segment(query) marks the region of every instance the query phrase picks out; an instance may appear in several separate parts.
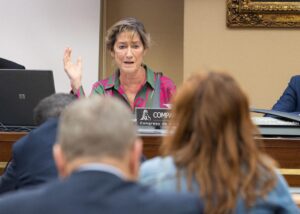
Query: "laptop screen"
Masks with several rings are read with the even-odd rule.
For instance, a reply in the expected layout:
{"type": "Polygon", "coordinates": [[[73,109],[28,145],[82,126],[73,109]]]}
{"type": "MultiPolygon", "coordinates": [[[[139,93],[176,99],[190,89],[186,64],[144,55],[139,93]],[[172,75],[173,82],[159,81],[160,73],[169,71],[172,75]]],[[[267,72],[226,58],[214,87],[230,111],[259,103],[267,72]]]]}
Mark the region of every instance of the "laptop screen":
{"type": "Polygon", "coordinates": [[[48,70],[24,70],[4,69],[0,69],[0,124],[3,126],[34,126],[33,115],[33,110],[40,100],[54,93],[55,93],[55,89],[53,75],[52,71],[48,70]]]}

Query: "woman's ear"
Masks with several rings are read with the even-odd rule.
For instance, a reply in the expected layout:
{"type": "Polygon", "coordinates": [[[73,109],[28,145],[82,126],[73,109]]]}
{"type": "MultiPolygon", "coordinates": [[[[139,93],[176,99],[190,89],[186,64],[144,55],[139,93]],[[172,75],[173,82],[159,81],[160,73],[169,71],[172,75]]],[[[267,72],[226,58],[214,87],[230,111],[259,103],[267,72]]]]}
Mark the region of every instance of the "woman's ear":
{"type": "Polygon", "coordinates": [[[56,166],[59,176],[63,178],[67,176],[68,175],[66,167],[67,164],[63,153],[60,145],[56,143],[53,148],[53,155],[56,166]]]}
{"type": "Polygon", "coordinates": [[[144,49],[143,54],[143,56],[145,56],[148,50],[149,49],[144,49]]]}
{"type": "Polygon", "coordinates": [[[110,51],[111,57],[114,58],[115,56],[115,52],[114,51],[110,51]]]}

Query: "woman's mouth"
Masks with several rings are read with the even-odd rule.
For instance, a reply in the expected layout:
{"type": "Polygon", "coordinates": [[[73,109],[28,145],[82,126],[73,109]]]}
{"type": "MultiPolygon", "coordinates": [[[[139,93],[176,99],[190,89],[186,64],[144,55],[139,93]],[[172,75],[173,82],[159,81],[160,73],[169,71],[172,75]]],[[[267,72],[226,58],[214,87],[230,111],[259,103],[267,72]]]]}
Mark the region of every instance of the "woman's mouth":
{"type": "Polygon", "coordinates": [[[126,61],[123,63],[128,64],[133,64],[135,62],[131,61],[126,61]]]}

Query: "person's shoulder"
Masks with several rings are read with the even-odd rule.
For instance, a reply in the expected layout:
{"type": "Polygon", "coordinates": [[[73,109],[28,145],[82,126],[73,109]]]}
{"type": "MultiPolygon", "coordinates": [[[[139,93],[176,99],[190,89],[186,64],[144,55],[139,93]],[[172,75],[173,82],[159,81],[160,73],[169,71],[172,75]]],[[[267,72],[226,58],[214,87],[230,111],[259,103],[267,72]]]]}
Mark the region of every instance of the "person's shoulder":
{"type": "Polygon", "coordinates": [[[300,75],[295,75],[291,77],[290,81],[291,83],[296,82],[298,82],[296,83],[300,82],[300,75]]]}
{"type": "Polygon", "coordinates": [[[12,145],[12,149],[13,153],[18,151],[21,150],[23,149],[21,149],[26,143],[27,141],[28,143],[28,139],[30,134],[29,132],[28,134],[24,136],[17,141],[12,145]]]}
{"type": "Polygon", "coordinates": [[[39,126],[31,131],[30,132],[15,143],[14,143],[12,148],[14,155],[18,156],[19,153],[24,153],[25,146],[28,150],[30,146],[31,149],[32,147],[33,146],[41,144],[40,140],[49,142],[51,143],[55,143],[51,141],[53,141],[56,135],[56,133],[58,126],[58,118],[49,118],[49,119],[39,126]]]}
{"type": "MultiPolygon", "coordinates": [[[[165,73],[159,72],[161,74],[160,79],[161,83],[170,83],[174,84],[171,78],[164,74],[165,73]]],[[[157,76],[157,72],[153,72],[156,74],[157,76]]]]}
{"type": "Polygon", "coordinates": [[[165,75],[163,75],[160,77],[161,87],[166,89],[170,91],[174,91],[176,90],[176,86],[172,79],[165,75]]]}
{"type": "Polygon", "coordinates": [[[48,191],[48,186],[52,186],[52,182],[47,184],[43,186],[40,186],[37,188],[14,191],[6,194],[1,197],[0,198],[0,213],[3,214],[7,213],[8,214],[15,214],[20,213],[29,214],[38,213],[40,209],[40,208],[44,206],[44,204],[49,202],[48,191]]]}
{"type": "Polygon", "coordinates": [[[108,77],[97,81],[94,83],[93,84],[93,88],[99,87],[100,85],[104,86],[105,85],[110,81],[108,80],[112,77],[108,77]]]}
{"type": "Polygon", "coordinates": [[[100,88],[103,88],[107,81],[107,79],[102,79],[104,80],[100,80],[94,83],[93,82],[92,89],[92,90],[96,90],[100,88]]]}
{"type": "Polygon", "coordinates": [[[168,192],[159,192],[152,189],[151,188],[138,183],[127,181],[123,181],[110,187],[113,188],[113,194],[109,194],[101,203],[104,204],[109,201],[117,201],[119,206],[115,207],[106,206],[108,210],[113,210],[112,214],[113,213],[120,213],[123,209],[132,214],[139,213],[148,214],[152,213],[161,214],[170,213],[175,214],[180,213],[184,214],[191,213],[201,213],[201,206],[202,206],[200,198],[195,195],[189,194],[180,194],[168,192]]]}
{"type": "Polygon", "coordinates": [[[149,191],[149,192],[140,196],[140,205],[143,206],[143,213],[170,213],[175,214],[180,213],[184,214],[191,213],[202,213],[203,207],[202,201],[201,200],[196,194],[186,193],[163,192],[158,192],[150,190],[149,191]],[[151,203],[148,202],[151,201],[151,203]]]}
{"type": "Polygon", "coordinates": [[[38,135],[43,132],[45,132],[49,133],[50,130],[54,130],[57,129],[58,125],[58,123],[59,119],[57,118],[48,118],[46,121],[36,128],[29,133],[30,136],[34,135],[38,135]]]}
{"type": "Polygon", "coordinates": [[[42,134],[47,134],[47,136],[53,134],[51,130],[56,131],[56,130],[58,126],[58,118],[49,118],[43,123],[42,124],[31,131],[29,132],[27,136],[28,136],[26,140],[30,142],[37,137],[40,137],[44,135],[42,134]]]}
{"type": "Polygon", "coordinates": [[[169,156],[165,157],[156,157],[145,161],[141,166],[141,171],[160,171],[160,169],[161,167],[166,168],[175,168],[173,160],[173,158],[169,156]]]}
{"type": "Polygon", "coordinates": [[[111,75],[106,78],[103,79],[96,82],[92,85],[92,90],[96,91],[98,90],[99,92],[99,89],[101,93],[104,93],[104,90],[107,88],[109,88],[113,86],[115,82],[116,74],[117,73],[115,73],[111,75]]]}
{"type": "Polygon", "coordinates": [[[284,210],[286,214],[287,213],[300,213],[299,210],[293,200],[291,194],[289,190],[289,187],[285,179],[280,173],[281,172],[276,171],[276,183],[274,187],[263,200],[259,200],[257,203],[257,207],[261,207],[258,205],[262,204],[266,207],[270,204],[274,207],[278,207],[278,209],[284,210]]]}
{"type": "Polygon", "coordinates": [[[174,82],[168,77],[166,76],[162,76],[161,78],[161,82],[162,86],[169,88],[175,88],[176,87],[174,82]]]}
{"type": "Polygon", "coordinates": [[[150,72],[150,74],[155,76],[160,75],[160,81],[165,82],[173,82],[168,76],[163,73],[165,72],[155,71],[151,68],[148,66],[146,66],[146,69],[149,74],[150,72]]]}
{"type": "Polygon", "coordinates": [[[285,179],[280,173],[281,172],[276,171],[275,173],[276,177],[276,184],[273,189],[273,191],[279,195],[286,194],[288,194],[290,197],[289,187],[285,179]]]}
{"type": "Polygon", "coordinates": [[[29,132],[28,136],[30,137],[40,133],[41,132],[45,131],[45,129],[48,133],[49,129],[57,128],[59,119],[55,117],[50,117],[52,118],[49,118],[44,122],[37,127],[31,131],[29,132]]]}
{"type": "Polygon", "coordinates": [[[292,76],[290,79],[289,84],[288,82],[288,87],[289,87],[293,88],[296,93],[298,93],[300,88],[300,75],[294,75],[296,76],[292,76]]]}
{"type": "Polygon", "coordinates": [[[173,186],[174,180],[175,178],[176,180],[176,174],[177,170],[172,157],[166,156],[168,157],[157,157],[146,161],[141,165],[140,172],[140,182],[146,185],[153,186],[151,187],[158,188],[158,186],[162,186],[165,188],[170,186],[173,186]]]}
{"type": "Polygon", "coordinates": [[[171,208],[172,210],[168,213],[202,213],[203,211],[203,203],[201,199],[197,194],[189,193],[164,193],[165,195],[165,202],[163,202],[164,204],[168,202],[172,205],[171,208]]]}

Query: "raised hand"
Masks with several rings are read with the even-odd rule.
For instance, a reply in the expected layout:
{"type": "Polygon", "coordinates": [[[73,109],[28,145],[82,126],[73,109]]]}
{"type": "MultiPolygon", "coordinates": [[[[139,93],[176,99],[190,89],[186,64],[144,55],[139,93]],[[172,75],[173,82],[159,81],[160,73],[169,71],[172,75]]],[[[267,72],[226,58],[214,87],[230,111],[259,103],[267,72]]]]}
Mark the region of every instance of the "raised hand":
{"type": "Polygon", "coordinates": [[[81,87],[82,83],[81,84],[82,74],[82,61],[81,57],[78,58],[76,62],[77,63],[73,63],[71,57],[72,49],[70,48],[66,48],[64,54],[63,63],[64,61],[64,69],[66,73],[70,80],[71,86],[73,91],[75,92],[81,87]]]}

